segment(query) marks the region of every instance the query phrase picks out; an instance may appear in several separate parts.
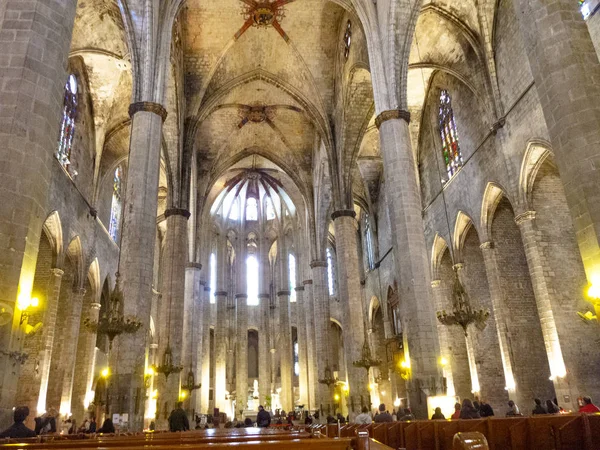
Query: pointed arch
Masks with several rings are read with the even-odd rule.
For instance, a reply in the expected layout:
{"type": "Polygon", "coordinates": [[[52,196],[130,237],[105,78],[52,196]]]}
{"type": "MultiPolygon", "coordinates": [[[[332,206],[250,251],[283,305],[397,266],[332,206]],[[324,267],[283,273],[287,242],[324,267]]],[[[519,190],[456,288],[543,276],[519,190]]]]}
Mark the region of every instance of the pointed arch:
{"type": "Polygon", "coordinates": [[[379,300],[376,296],[373,296],[370,301],[369,308],[368,319],[372,329],[373,325],[373,322],[375,315],[377,311],[381,306],[381,302],[379,300]]]}
{"type": "Polygon", "coordinates": [[[494,182],[488,182],[483,196],[480,216],[481,220],[481,241],[485,242],[491,239],[492,234],[491,231],[491,227],[495,211],[499,203],[503,197],[506,197],[512,205],[512,203],[506,194],[506,190],[500,185],[494,182]]]}
{"type": "Polygon", "coordinates": [[[52,263],[53,267],[58,267],[61,265],[63,257],[63,232],[61,220],[58,211],[54,211],[49,214],[44,223],[42,229],[51,244],[53,251],[53,259],[52,263]]]}
{"type": "Polygon", "coordinates": [[[442,257],[445,251],[448,247],[446,240],[438,233],[436,233],[433,243],[431,253],[431,274],[432,280],[439,279],[438,274],[438,270],[440,263],[442,257]]]}
{"type": "Polygon", "coordinates": [[[100,269],[99,264],[97,256],[92,262],[89,267],[87,275],[87,278],[93,291],[91,297],[95,303],[100,303],[101,290],[100,279],[100,269]]]}
{"type": "Polygon", "coordinates": [[[532,196],[534,183],[540,168],[548,158],[554,156],[549,141],[538,139],[534,139],[528,142],[522,161],[519,182],[519,200],[527,211],[532,209],[532,196]]]}
{"type": "Polygon", "coordinates": [[[66,255],[70,260],[75,270],[75,274],[74,287],[82,287],[84,282],[84,258],[83,247],[79,236],[75,236],[70,242],[67,248],[66,255]]]}
{"type": "Polygon", "coordinates": [[[454,263],[462,262],[462,250],[464,242],[469,230],[473,224],[473,220],[467,214],[462,211],[459,211],[455,223],[452,245],[457,259],[454,263]]]}

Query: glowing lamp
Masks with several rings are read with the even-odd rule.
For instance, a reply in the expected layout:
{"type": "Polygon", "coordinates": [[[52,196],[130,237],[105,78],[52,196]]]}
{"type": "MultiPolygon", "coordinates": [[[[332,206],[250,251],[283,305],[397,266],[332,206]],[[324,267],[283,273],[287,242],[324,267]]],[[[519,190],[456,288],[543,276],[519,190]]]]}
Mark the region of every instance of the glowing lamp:
{"type": "Polygon", "coordinates": [[[107,378],[109,376],[110,372],[108,367],[106,368],[105,368],[101,371],[101,375],[103,378],[107,378]]]}
{"type": "Polygon", "coordinates": [[[181,391],[179,395],[180,400],[184,400],[187,396],[187,395],[186,391],[181,391]]]}
{"type": "Polygon", "coordinates": [[[401,368],[406,369],[410,369],[410,362],[406,360],[402,360],[400,364],[401,368]]]}
{"type": "Polygon", "coordinates": [[[395,408],[396,407],[399,407],[401,405],[401,401],[400,398],[396,398],[393,404],[395,408]]]}
{"type": "Polygon", "coordinates": [[[376,386],[374,386],[376,385],[372,383],[369,385],[369,389],[372,390],[374,390],[376,386]]]}
{"type": "Polygon", "coordinates": [[[334,395],[334,399],[336,402],[340,400],[340,397],[337,393],[334,395]]]}
{"type": "Polygon", "coordinates": [[[441,357],[439,361],[441,366],[444,367],[448,365],[448,361],[445,357],[441,357]]]}
{"type": "Polygon", "coordinates": [[[145,372],[146,375],[149,376],[153,376],[154,374],[155,373],[153,368],[152,367],[148,367],[145,372]]]}

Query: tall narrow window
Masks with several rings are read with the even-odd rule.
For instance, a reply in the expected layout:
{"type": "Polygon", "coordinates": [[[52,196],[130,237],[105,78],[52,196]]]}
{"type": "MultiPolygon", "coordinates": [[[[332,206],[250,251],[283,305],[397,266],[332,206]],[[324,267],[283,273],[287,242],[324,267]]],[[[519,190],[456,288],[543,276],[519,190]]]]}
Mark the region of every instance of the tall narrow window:
{"type": "Polygon", "coordinates": [[[58,147],[56,157],[62,166],[68,171],[71,164],[72,149],[75,131],[75,123],[77,112],[77,98],[78,84],[75,76],[72,74],[69,76],[65,86],[65,90],[63,110],[63,116],[60,129],[58,147]]]}
{"type": "Polygon", "coordinates": [[[257,201],[254,197],[249,197],[246,201],[246,221],[254,221],[258,219],[258,210],[257,201]]]}
{"type": "Polygon", "coordinates": [[[348,59],[352,40],[351,20],[348,20],[344,37],[344,55],[345,59],[348,59]]]}
{"type": "Polygon", "coordinates": [[[246,261],[247,293],[247,305],[258,305],[259,303],[258,293],[259,288],[258,284],[259,274],[259,266],[258,261],[254,255],[248,256],[246,261]]]}
{"type": "Polygon", "coordinates": [[[229,219],[232,220],[236,221],[238,220],[240,215],[239,210],[239,199],[237,198],[232,202],[231,209],[229,216],[229,219]]]}
{"type": "Polygon", "coordinates": [[[441,135],[443,156],[448,176],[452,177],[463,164],[462,156],[460,151],[458,135],[455,122],[452,106],[452,102],[451,97],[447,90],[442,90],[440,96],[439,119],[440,137],[441,135]]]}
{"type": "Polygon", "coordinates": [[[372,232],[370,222],[370,218],[368,214],[365,217],[365,239],[367,255],[368,268],[373,269],[375,265],[374,256],[374,251],[372,241],[372,232]]]}
{"type": "Polygon", "coordinates": [[[213,304],[215,303],[216,281],[217,283],[216,274],[216,257],[215,253],[211,253],[210,258],[210,303],[213,304]]]}
{"type": "Polygon", "coordinates": [[[118,239],[122,212],[122,168],[120,166],[115,169],[113,180],[113,191],[111,209],[111,214],[109,226],[109,234],[116,243],[118,239]]]}
{"type": "Polygon", "coordinates": [[[294,372],[296,376],[299,376],[300,372],[299,359],[299,348],[297,340],[294,343],[294,372]]]}
{"type": "Polygon", "coordinates": [[[271,199],[267,199],[266,204],[266,216],[267,220],[271,220],[275,218],[275,212],[273,204],[273,202],[271,199]]]}
{"type": "Polygon", "coordinates": [[[296,285],[296,263],[294,255],[290,253],[289,256],[289,280],[290,298],[290,302],[296,302],[296,293],[295,289],[296,285]]]}
{"type": "Polygon", "coordinates": [[[333,261],[332,254],[330,248],[327,248],[326,253],[327,261],[327,265],[328,285],[329,295],[331,296],[335,295],[334,275],[333,272],[333,261]]]}

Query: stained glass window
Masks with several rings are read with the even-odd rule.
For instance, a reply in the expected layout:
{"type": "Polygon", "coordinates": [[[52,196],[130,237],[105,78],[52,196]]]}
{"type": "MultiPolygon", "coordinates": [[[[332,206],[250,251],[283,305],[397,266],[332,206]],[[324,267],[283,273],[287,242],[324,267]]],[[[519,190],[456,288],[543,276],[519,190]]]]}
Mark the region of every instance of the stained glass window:
{"type": "Polygon", "coordinates": [[[367,214],[365,218],[365,239],[367,254],[368,269],[373,269],[375,264],[374,263],[374,254],[372,242],[372,234],[369,215],[367,214]]]}
{"type": "Polygon", "coordinates": [[[258,305],[259,303],[258,294],[259,266],[257,258],[253,255],[248,256],[246,261],[247,295],[247,305],[258,305]]]}
{"type": "Polygon", "coordinates": [[[452,177],[463,164],[462,156],[460,151],[458,135],[455,122],[452,106],[451,97],[447,90],[442,90],[440,96],[439,119],[440,137],[441,135],[443,156],[448,176],[452,177]]]}
{"type": "Polygon", "coordinates": [[[72,74],[69,76],[65,86],[65,90],[63,110],[63,116],[60,129],[58,147],[56,157],[62,166],[68,171],[71,164],[73,142],[75,133],[75,123],[77,112],[77,100],[78,84],[75,76],[72,74]]]}
{"type": "Polygon", "coordinates": [[[119,230],[121,221],[122,209],[122,168],[120,166],[115,169],[113,180],[113,191],[111,209],[111,214],[109,226],[109,234],[116,243],[119,236],[119,230]]]}
{"type": "Polygon", "coordinates": [[[210,303],[213,304],[215,303],[216,281],[216,256],[214,252],[210,256],[210,262],[209,260],[210,270],[210,303]]]}
{"type": "Polygon", "coordinates": [[[349,55],[352,38],[351,24],[350,20],[348,20],[346,29],[344,37],[344,53],[345,59],[348,59],[349,55]]]}
{"type": "Polygon", "coordinates": [[[290,298],[290,302],[296,302],[296,293],[295,289],[296,285],[296,265],[295,256],[290,253],[289,256],[289,280],[290,298]]]}
{"type": "Polygon", "coordinates": [[[258,219],[258,208],[257,201],[254,197],[249,197],[246,201],[246,220],[249,221],[254,221],[258,219]]]}
{"type": "Polygon", "coordinates": [[[327,248],[326,252],[327,264],[328,285],[329,295],[331,296],[335,295],[334,275],[333,270],[333,261],[332,254],[330,248],[327,248]]]}

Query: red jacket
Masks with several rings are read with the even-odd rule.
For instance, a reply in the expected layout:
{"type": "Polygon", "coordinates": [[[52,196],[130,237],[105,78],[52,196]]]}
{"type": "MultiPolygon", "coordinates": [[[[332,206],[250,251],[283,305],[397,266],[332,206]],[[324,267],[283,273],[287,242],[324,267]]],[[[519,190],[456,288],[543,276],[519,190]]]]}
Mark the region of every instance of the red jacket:
{"type": "Polygon", "coordinates": [[[593,413],[600,412],[600,410],[596,405],[592,404],[587,404],[583,406],[579,409],[580,414],[581,413],[593,413]]]}

